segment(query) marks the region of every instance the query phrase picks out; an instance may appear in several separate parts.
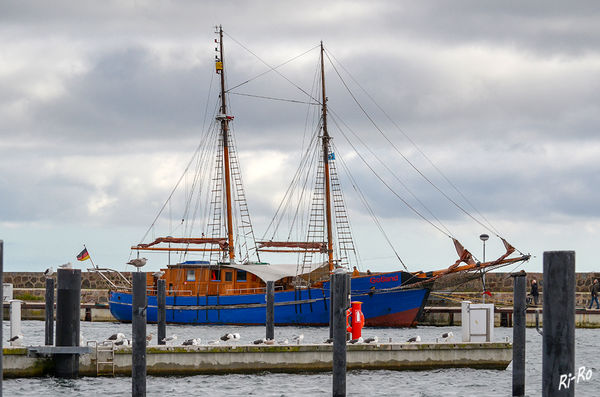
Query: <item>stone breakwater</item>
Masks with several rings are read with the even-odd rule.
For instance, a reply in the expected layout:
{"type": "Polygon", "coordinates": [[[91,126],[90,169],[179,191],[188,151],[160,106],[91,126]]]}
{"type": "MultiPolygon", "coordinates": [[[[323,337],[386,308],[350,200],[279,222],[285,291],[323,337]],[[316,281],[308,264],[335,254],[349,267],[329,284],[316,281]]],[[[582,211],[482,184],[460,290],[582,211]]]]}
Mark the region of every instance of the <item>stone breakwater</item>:
{"type": "MultiPolygon", "coordinates": [[[[458,276],[450,276],[435,283],[433,293],[427,305],[456,306],[456,300],[445,300],[439,297],[436,293],[443,295],[450,291],[459,299],[469,299],[477,302],[481,297],[482,286],[480,277],[465,282],[458,276]]],[[[45,293],[45,279],[42,272],[4,272],[4,282],[13,284],[14,296],[28,294],[42,298],[45,293]]],[[[487,273],[486,278],[486,286],[493,296],[487,300],[500,305],[512,305],[512,294],[513,280],[509,273],[487,273]]],[[[82,302],[90,302],[104,303],[108,301],[108,292],[111,288],[106,281],[96,273],[83,271],[82,276],[82,302]]],[[[577,306],[583,306],[589,302],[589,290],[594,278],[600,278],[600,272],[593,273],[576,273],[576,286],[577,306]]],[[[542,297],[544,285],[542,273],[527,273],[528,283],[527,289],[529,293],[529,281],[534,278],[538,281],[540,293],[542,297]]],[[[124,276],[131,280],[131,272],[122,272],[124,276]]],[[[52,276],[56,279],[56,273],[52,276]]]]}
{"type": "MultiPolygon", "coordinates": [[[[45,289],[45,278],[42,272],[3,272],[4,282],[13,284],[13,288],[33,289],[38,288],[45,289]]],[[[103,278],[95,272],[90,272],[82,271],[82,289],[109,289],[109,286],[103,278]]],[[[131,272],[122,272],[123,275],[131,281],[131,272]]],[[[56,273],[54,273],[52,277],[56,280],[56,273]]]]}

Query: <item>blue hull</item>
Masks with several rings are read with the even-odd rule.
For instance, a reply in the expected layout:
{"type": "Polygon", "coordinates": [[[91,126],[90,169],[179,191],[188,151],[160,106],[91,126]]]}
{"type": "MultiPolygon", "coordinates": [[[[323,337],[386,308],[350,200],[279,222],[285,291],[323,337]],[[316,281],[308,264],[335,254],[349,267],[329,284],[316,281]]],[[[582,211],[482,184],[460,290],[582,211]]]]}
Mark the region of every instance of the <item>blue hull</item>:
{"type": "MultiPolygon", "coordinates": [[[[429,294],[429,289],[423,288],[390,291],[389,289],[400,285],[403,271],[376,276],[353,278],[351,290],[352,300],[364,302],[361,308],[368,326],[413,326],[429,294]]],[[[170,323],[191,324],[221,324],[260,325],[265,323],[266,313],[266,300],[265,293],[255,294],[216,296],[166,296],[166,321],[170,323]]],[[[322,289],[307,289],[275,292],[275,302],[274,319],[276,325],[327,325],[329,321],[329,283],[325,282],[322,289]]],[[[130,323],[132,317],[131,308],[132,294],[124,292],[111,292],[109,302],[110,311],[117,320],[130,323]]],[[[157,296],[148,295],[147,322],[157,322],[157,296]]]]}

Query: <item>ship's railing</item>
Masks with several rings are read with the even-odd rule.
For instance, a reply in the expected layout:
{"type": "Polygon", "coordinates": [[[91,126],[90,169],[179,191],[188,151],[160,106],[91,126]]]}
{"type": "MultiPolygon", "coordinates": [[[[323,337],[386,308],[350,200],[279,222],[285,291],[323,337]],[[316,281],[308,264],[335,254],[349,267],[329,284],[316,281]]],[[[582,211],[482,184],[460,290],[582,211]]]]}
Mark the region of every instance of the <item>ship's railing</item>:
{"type": "Polygon", "coordinates": [[[108,284],[111,289],[116,290],[130,290],[132,287],[131,281],[120,272],[114,269],[106,268],[92,267],[94,268],[87,268],[88,272],[95,272],[108,284]],[[109,277],[113,275],[116,277],[109,277]]]}
{"type": "MultiPolygon", "coordinates": [[[[256,287],[252,288],[248,288],[232,289],[227,289],[225,293],[228,294],[237,294],[258,293],[266,293],[266,287],[256,287]]],[[[283,286],[275,286],[275,291],[284,289],[283,286]]]]}
{"type": "MultiPolygon", "coordinates": [[[[166,293],[167,295],[171,295],[175,294],[179,296],[194,296],[193,292],[190,290],[167,290],[166,293]]],[[[152,295],[157,295],[158,290],[155,288],[147,288],[147,294],[152,295]]]]}

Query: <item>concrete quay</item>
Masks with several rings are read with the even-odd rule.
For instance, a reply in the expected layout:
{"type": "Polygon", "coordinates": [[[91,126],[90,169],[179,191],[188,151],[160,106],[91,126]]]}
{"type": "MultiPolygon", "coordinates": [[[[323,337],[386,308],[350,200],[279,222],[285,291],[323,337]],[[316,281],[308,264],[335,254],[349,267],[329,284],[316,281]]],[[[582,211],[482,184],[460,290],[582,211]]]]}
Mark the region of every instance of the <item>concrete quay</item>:
{"type": "MultiPolygon", "coordinates": [[[[224,346],[152,346],[147,348],[147,374],[157,376],[239,373],[276,372],[292,373],[299,372],[327,372],[332,370],[333,345],[321,344],[258,346],[254,345],[224,346]]],[[[347,370],[363,369],[376,370],[424,370],[461,367],[483,369],[506,369],[512,358],[512,347],[511,343],[487,342],[473,342],[469,343],[391,343],[347,345],[347,370]]],[[[113,352],[99,351],[81,355],[79,374],[83,376],[113,376],[113,363],[115,375],[130,376],[132,360],[131,347],[120,347],[113,352]],[[97,365],[97,361],[110,363],[97,365]]],[[[27,347],[4,348],[3,368],[5,377],[16,378],[37,377],[53,374],[53,359],[46,357],[37,357],[33,354],[28,354],[27,347]]]]}

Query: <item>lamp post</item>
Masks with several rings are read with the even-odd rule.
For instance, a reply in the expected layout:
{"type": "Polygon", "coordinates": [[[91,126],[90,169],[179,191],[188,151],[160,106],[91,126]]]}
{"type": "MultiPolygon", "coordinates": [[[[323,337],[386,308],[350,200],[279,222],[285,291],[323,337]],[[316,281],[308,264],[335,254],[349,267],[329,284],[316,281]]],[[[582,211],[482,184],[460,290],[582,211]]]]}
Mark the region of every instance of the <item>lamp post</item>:
{"type": "MultiPolygon", "coordinates": [[[[487,234],[481,234],[480,237],[483,243],[483,263],[485,263],[485,244],[488,239],[489,239],[489,235],[487,234]]],[[[484,273],[482,269],[482,280],[484,291],[484,292],[482,296],[482,303],[485,303],[485,294],[486,290],[485,283],[485,271],[484,273]]]]}

